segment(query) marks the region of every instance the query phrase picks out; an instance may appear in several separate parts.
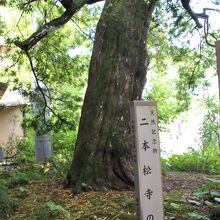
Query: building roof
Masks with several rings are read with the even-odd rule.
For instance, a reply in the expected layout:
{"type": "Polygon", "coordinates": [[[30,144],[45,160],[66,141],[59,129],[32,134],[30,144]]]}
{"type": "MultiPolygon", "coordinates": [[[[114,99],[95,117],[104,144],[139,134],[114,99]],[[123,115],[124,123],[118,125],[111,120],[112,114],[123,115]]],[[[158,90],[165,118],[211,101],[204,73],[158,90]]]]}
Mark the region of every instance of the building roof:
{"type": "Polygon", "coordinates": [[[7,83],[4,83],[0,82],[0,99],[1,99],[5,92],[8,86],[7,83]]]}
{"type": "Polygon", "coordinates": [[[18,91],[12,91],[8,89],[3,93],[5,94],[1,97],[0,98],[0,106],[5,107],[18,106],[25,105],[29,104],[29,101],[22,96],[18,91]]]}
{"type": "Polygon", "coordinates": [[[8,84],[6,83],[0,82],[0,90],[6,90],[8,86],[8,84]]]}

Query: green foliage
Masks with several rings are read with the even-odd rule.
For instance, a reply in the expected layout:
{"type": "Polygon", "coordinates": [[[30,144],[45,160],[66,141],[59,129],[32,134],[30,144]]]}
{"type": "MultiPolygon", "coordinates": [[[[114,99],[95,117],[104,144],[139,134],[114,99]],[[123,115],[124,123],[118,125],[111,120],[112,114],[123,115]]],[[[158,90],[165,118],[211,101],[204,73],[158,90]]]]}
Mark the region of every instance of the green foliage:
{"type": "Polygon", "coordinates": [[[3,33],[3,30],[6,26],[4,21],[2,19],[0,15],[0,37],[3,33]]]}
{"type": "Polygon", "coordinates": [[[65,129],[67,130],[62,130],[55,132],[52,133],[53,145],[55,154],[57,155],[62,154],[65,158],[65,156],[68,157],[71,155],[72,155],[74,144],[76,140],[77,134],[77,130],[73,130],[65,129]]]}
{"type": "Polygon", "coordinates": [[[204,117],[202,126],[199,130],[200,138],[198,143],[199,149],[195,150],[190,147],[188,152],[182,155],[178,155],[174,154],[167,159],[162,160],[163,168],[164,171],[170,170],[190,172],[216,173],[219,173],[220,162],[219,147],[218,142],[219,126],[218,122],[219,114],[219,107],[218,98],[215,96],[209,96],[209,83],[205,80],[203,89],[207,92],[202,101],[202,109],[205,109],[207,113],[204,117]]]}
{"type": "Polygon", "coordinates": [[[157,102],[158,112],[158,116],[161,127],[172,122],[177,116],[179,112],[178,111],[179,107],[178,102],[176,98],[176,91],[173,87],[174,81],[170,79],[169,79],[167,75],[160,74],[154,75],[154,76],[150,78],[151,88],[147,93],[145,98],[151,100],[153,100],[157,102]]]}
{"type": "Polygon", "coordinates": [[[0,5],[5,5],[7,1],[8,0],[0,0],[0,5]]]}
{"type": "MultiPolygon", "coordinates": [[[[93,7],[85,7],[72,18],[71,21],[58,31],[51,33],[49,37],[44,38],[41,42],[38,43],[34,49],[29,51],[31,57],[35,57],[34,62],[34,69],[39,81],[46,83],[49,89],[50,105],[53,110],[53,114],[51,114],[51,120],[46,122],[48,130],[52,129],[56,131],[62,129],[70,128],[75,130],[79,121],[81,107],[86,85],[88,72],[88,67],[90,60],[89,55],[92,48],[92,40],[94,36],[94,30],[101,10],[99,6],[93,7]],[[80,54],[80,48],[87,49],[87,53],[80,54]]],[[[8,30],[6,31],[9,44],[13,43],[14,39],[24,39],[31,35],[33,28],[37,28],[45,22],[60,16],[64,9],[61,5],[50,1],[31,2],[25,5],[23,1],[7,1],[7,6],[17,7],[18,11],[22,12],[21,17],[18,12],[16,27],[9,25],[8,30]]],[[[29,97],[31,101],[35,101],[37,96],[31,91],[32,73],[28,60],[25,54],[19,50],[12,54],[7,54],[8,59],[17,64],[9,68],[7,66],[2,72],[2,78],[7,76],[7,80],[14,83],[15,89],[19,89],[24,95],[29,97]]],[[[43,111],[40,115],[34,116],[30,111],[26,116],[24,125],[30,127],[37,127],[38,122],[43,120],[43,111]]],[[[44,109],[44,103],[42,103],[42,109],[44,109]]],[[[42,128],[37,129],[42,131],[42,128]]]]}
{"type": "MultiPolygon", "coordinates": [[[[210,182],[206,184],[203,185],[200,190],[197,191],[204,192],[210,192],[211,189],[220,190],[220,183],[218,179],[216,182],[210,182]]],[[[218,191],[218,196],[220,196],[219,192],[218,191]]]]}
{"type": "Polygon", "coordinates": [[[63,206],[55,204],[54,202],[48,202],[46,203],[48,207],[51,211],[56,211],[60,212],[64,215],[66,219],[70,219],[70,212],[66,210],[63,206]]]}
{"type": "Polygon", "coordinates": [[[18,173],[14,173],[10,176],[10,180],[9,178],[7,182],[8,187],[12,187],[10,188],[14,187],[28,184],[29,182],[30,176],[30,172],[29,175],[26,173],[20,172],[18,173]]]}
{"type": "MultiPolygon", "coordinates": [[[[213,51],[207,49],[203,43],[196,49],[189,49],[192,43],[184,41],[193,39],[192,36],[197,31],[193,29],[194,22],[189,22],[187,13],[182,8],[180,1],[173,0],[171,1],[162,1],[158,3],[149,35],[148,43],[149,47],[148,51],[151,58],[150,69],[154,75],[159,74],[157,80],[151,81],[153,85],[152,91],[148,91],[147,98],[157,100],[160,106],[159,113],[159,117],[162,124],[166,124],[170,122],[181,112],[187,110],[190,103],[190,94],[200,82],[204,75],[204,70],[213,64],[213,51]],[[170,61],[178,70],[179,74],[179,80],[165,80],[162,84],[161,76],[168,74],[170,61]],[[202,54],[209,54],[203,58],[202,54]]],[[[51,106],[54,111],[60,117],[57,117],[53,114],[51,121],[47,121],[49,129],[59,130],[64,129],[65,125],[72,129],[76,129],[79,120],[83,97],[87,80],[88,67],[90,59],[89,57],[93,44],[94,30],[101,10],[99,6],[94,6],[90,7],[85,7],[81,10],[63,27],[52,33],[37,44],[34,49],[29,52],[34,59],[34,65],[35,71],[39,80],[44,82],[49,86],[51,101],[51,106]],[[80,55],[74,55],[74,50],[75,52],[81,47],[88,49],[89,53],[80,55]]],[[[61,5],[53,2],[52,0],[48,1],[33,2],[30,4],[24,4],[23,1],[17,1],[9,0],[7,4],[18,8],[18,10],[23,12],[16,27],[9,27],[7,36],[12,43],[14,39],[24,40],[33,32],[33,27],[36,29],[44,23],[59,16],[64,10],[61,5]]],[[[17,63],[16,68],[11,68],[7,71],[9,75],[13,80],[17,88],[23,87],[23,93],[31,97],[31,102],[37,97],[30,93],[31,71],[26,55],[20,52],[16,52],[11,58],[13,63],[17,63]],[[25,72],[29,82],[21,82],[21,77],[15,72],[25,72]]],[[[36,127],[37,122],[42,118],[37,117],[34,121],[30,113],[28,125],[36,127]]]]}
{"type": "Polygon", "coordinates": [[[60,154],[56,154],[47,161],[42,167],[44,171],[45,175],[47,172],[47,175],[54,178],[65,179],[68,171],[71,164],[72,158],[71,153],[67,154],[63,153],[65,154],[58,153],[60,154]]]}
{"type": "Polygon", "coordinates": [[[219,150],[218,140],[219,130],[219,125],[218,121],[219,115],[219,106],[218,99],[215,97],[209,97],[209,96],[203,100],[204,104],[205,107],[208,111],[204,118],[202,126],[200,129],[200,139],[201,143],[200,144],[200,148],[201,152],[205,155],[214,155],[218,154],[219,150]]]}
{"type": "Polygon", "coordinates": [[[16,155],[16,159],[19,164],[24,163],[33,162],[34,158],[34,137],[33,130],[31,129],[27,129],[26,133],[26,137],[23,138],[18,141],[16,145],[17,152],[16,155]]]}
{"type": "Polygon", "coordinates": [[[44,171],[43,167],[42,167],[39,165],[33,163],[29,163],[24,166],[20,167],[16,167],[16,169],[15,170],[10,172],[11,173],[6,173],[2,174],[2,178],[3,176],[5,180],[5,184],[6,184],[8,188],[12,188],[16,186],[23,186],[27,184],[31,181],[42,180],[42,181],[48,179],[52,177],[50,176],[48,176],[44,171]]]}
{"type": "Polygon", "coordinates": [[[192,49],[186,48],[187,49],[177,48],[173,48],[174,53],[172,57],[175,64],[178,69],[179,77],[179,78],[176,82],[176,87],[178,91],[177,96],[177,100],[179,100],[179,102],[180,106],[181,106],[187,110],[191,102],[191,96],[193,95],[196,88],[205,81],[206,74],[208,69],[213,67],[214,65],[215,67],[215,52],[213,48],[206,48],[208,47],[204,45],[196,49],[192,49]]]}
{"type": "Polygon", "coordinates": [[[58,205],[51,201],[50,201],[43,204],[42,204],[34,210],[34,213],[27,219],[34,220],[45,220],[52,219],[50,220],[67,219],[71,219],[70,216],[71,216],[70,212],[61,205],[58,205]]]}
{"type": "Polygon", "coordinates": [[[77,132],[77,130],[71,130],[67,128],[66,129],[62,129],[52,132],[52,143],[54,152],[53,153],[52,157],[47,160],[42,166],[43,170],[44,171],[46,175],[56,178],[65,178],[71,163],[74,149],[74,144],[76,140],[77,132]]]}
{"type": "Polygon", "coordinates": [[[73,144],[76,138],[76,131],[72,131],[68,130],[64,131],[62,130],[56,133],[53,133],[53,138],[54,155],[43,164],[41,165],[35,163],[34,152],[34,140],[33,129],[27,129],[27,136],[23,139],[17,141],[15,145],[16,147],[16,153],[13,157],[13,161],[14,165],[9,165],[5,166],[5,169],[2,169],[4,174],[9,174],[9,178],[6,178],[7,186],[10,187],[26,185],[31,181],[36,180],[44,180],[52,178],[65,178],[71,162],[72,158],[73,148],[73,144]],[[8,169],[9,170],[15,170],[9,173],[8,169]]]}
{"type": "Polygon", "coordinates": [[[34,213],[31,216],[26,219],[31,220],[56,220],[60,219],[57,215],[57,213],[56,212],[52,212],[47,206],[39,206],[35,211],[34,209],[34,213]]]}
{"type": "Polygon", "coordinates": [[[172,201],[172,198],[171,200],[165,201],[165,208],[168,213],[181,213],[181,216],[185,216],[186,215],[191,211],[192,211],[192,208],[188,205],[185,204],[181,201],[172,201]]]}
{"type": "MultiPolygon", "coordinates": [[[[215,52],[214,48],[207,46],[202,37],[204,34],[203,30],[200,31],[194,28],[195,24],[194,21],[189,19],[189,16],[182,6],[180,1],[173,0],[169,1],[160,1],[156,6],[156,8],[148,39],[148,51],[150,59],[149,71],[150,77],[150,82],[148,90],[149,98],[157,101],[168,108],[174,104],[173,108],[171,111],[171,116],[167,115],[165,110],[164,112],[165,118],[164,116],[160,118],[162,124],[168,122],[172,121],[172,119],[180,113],[188,110],[191,103],[191,99],[196,89],[204,80],[207,70],[215,65],[215,52]],[[165,103],[161,103],[163,99],[159,95],[164,95],[160,88],[164,92],[163,84],[168,91],[165,90],[166,94],[170,93],[170,97],[175,102],[173,103],[165,97],[165,103]],[[169,79],[169,83],[167,83],[167,79],[169,79]],[[153,81],[151,79],[153,75],[153,81]]],[[[159,110],[159,116],[161,115],[159,110]]]]}
{"type": "MultiPolygon", "coordinates": [[[[21,140],[16,143],[17,151],[16,155],[13,156],[14,165],[9,165],[5,166],[5,169],[2,169],[2,174],[5,180],[6,187],[12,188],[16,186],[23,186],[27,184],[31,181],[41,180],[45,180],[57,177],[61,178],[62,177],[64,178],[65,175],[70,162],[70,152],[62,155],[60,150],[58,155],[51,158],[51,162],[47,162],[43,165],[35,164],[34,151],[33,130],[28,129],[27,133],[27,137],[21,140]]],[[[68,151],[64,147],[63,152],[68,151]]]]}
{"type": "MultiPolygon", "coordinates": [[[[215,220],[219,219],[220,215],[220,210],[219,206],[220,198],[220,191],[219,193],[220,186],[220,182],[210,182],[206,184],[205,184],[200,188],[195,191],[193,195],[197,197],[197,200],[201,201],[200,205],[201,204],[203,203],[204,206],[211,207],[210,210],[209,217],[211,218],[205,218],[207,219],[211,219],[215,220]]],[[[199,212],[198,214],[197,212],[198,216],[200,216],[199,212]]],[[[192,215],[189,216],[193,217],[192,215]]],[[[217,179],[216,181],[218,181],[217,179]]]]}
{"type": "Polygon", "coordinates": [[[199,172],[211,174],[219,173],[220,161],[220,155],[213,155],[205,156],[199,151],[194,151],[192,148],[189,153],[185,153],[181,155],[174,154],[172,155],[167,159],[163,159],[164,170],[189,172],[199,172]]]}
{"type": "Polygon", "coordinates": [[[203,220],[201,219],[205,220],[209,220],[209,218],[205,216],[200,214],[197,212],[191,212],[187,214],[189,215],[188,216],[193,218],[194,219],[200,219],[203,220]]]}
{"type": "Polygon", "coordinates": [[[1,180],[0,182],[0,220],[4,220],[5,219],[9,216],[13,214],[16,210],[17,206],[17,203],[15,199],[8,195],[8,190],[7,188],[1,180]]]}

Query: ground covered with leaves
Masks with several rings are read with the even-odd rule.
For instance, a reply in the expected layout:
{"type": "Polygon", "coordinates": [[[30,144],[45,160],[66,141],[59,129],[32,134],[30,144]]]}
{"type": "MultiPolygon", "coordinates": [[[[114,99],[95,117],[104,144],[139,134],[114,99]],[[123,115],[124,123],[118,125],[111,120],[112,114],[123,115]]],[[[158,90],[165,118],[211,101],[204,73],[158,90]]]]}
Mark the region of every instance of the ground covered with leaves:
{"type": "MultiPolygon", "coordinates": [[[[59,179],[44,178],[42,181],[36,178],[31,181],[29,177],[20,175],[18,179],[15,174],[4,178],[7,183],[10,203],[7,204],[9,208],[7,215],[0,215],[0,219],[20,220],[23,219],[37,220],[60,219],[78,219],[82,220],[91,219],[100,219],[105,220],[120,219],[124,220],[135,219],[135,212],[136,208],[134,196],[134,192],[130,191],[89,192],[75,195],[71,190],[63,188],[63,181],[59,179]]],[[[214,211],[220,209],[220,175],[211,176],[203,174],[176,172],[168,172],[163,177],[164,197],[165,219],[220,219],[220,218],[210,218],[214,211]]],[[[4,193],[4,188],[2,195],[0,191],[0,196],[5,200],[2,196],[4,193]]]]}

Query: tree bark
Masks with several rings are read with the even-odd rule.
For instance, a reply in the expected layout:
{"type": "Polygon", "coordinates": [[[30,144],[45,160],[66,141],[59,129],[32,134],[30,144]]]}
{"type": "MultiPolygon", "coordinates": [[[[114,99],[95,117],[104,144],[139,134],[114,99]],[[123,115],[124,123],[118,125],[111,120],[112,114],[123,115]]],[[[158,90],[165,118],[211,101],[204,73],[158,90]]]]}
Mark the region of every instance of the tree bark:
{"type": "Polygon", "coordinates": [[[144,85],[146,81],[146,46],[147,32],[149,28],[149,23],[156,0],[106,0],[104,8],[100,19],[97,28],[94,47],[90,65],[88,84],[83,106],[78,135],[71,167],[67,177],[68,185],[77,191],[117,189],[120,190],[133,188],[133,167],[131,151],[131,142],[129,124],[129,101],[136,99],[140,99],[144,85]]]}

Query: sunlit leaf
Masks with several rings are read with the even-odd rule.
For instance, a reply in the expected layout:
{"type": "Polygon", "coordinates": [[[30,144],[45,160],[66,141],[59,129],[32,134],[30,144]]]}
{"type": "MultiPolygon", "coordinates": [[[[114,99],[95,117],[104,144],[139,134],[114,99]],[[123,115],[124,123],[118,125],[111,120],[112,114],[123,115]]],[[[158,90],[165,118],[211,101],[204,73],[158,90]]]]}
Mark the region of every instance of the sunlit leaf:
{"type": "Polygon", "coordinates": [[[210,192],[207,191],[198,191],[193,194],[198,197],[202,197],[210,192]]]}
{"type": "Polygon", "coordinates": [[[214,201],[218,203],[220,203],[220,198],[214,198],[214,201]]]}
{"type": "Polygon", "coordinates": [[[202,203],[195,200],[189,199],[187,199],[188,200],[186,201],[192,205],[200,206],[201,204],[202,203]]]}
{"type": "Polygon", "coordinates": [[[206,200],[205,202],[204,200],[204,204],[207,206],[213,206],[214,204],[213,203],[206,200]]]}
{"type": "Polygon", "coordinates": [[[195,218],[196,219],[200,219],[209,220],[209,218],[196,212],[192,212],[187,214],[190,215],[188,216],[195,218]]]}
{"type": "Polygon", "coordinates": [[[176,203],[174,203],[169,204],[174,208],[176,209],[180,209],[182,207],[178,204],[176,203]]]}

